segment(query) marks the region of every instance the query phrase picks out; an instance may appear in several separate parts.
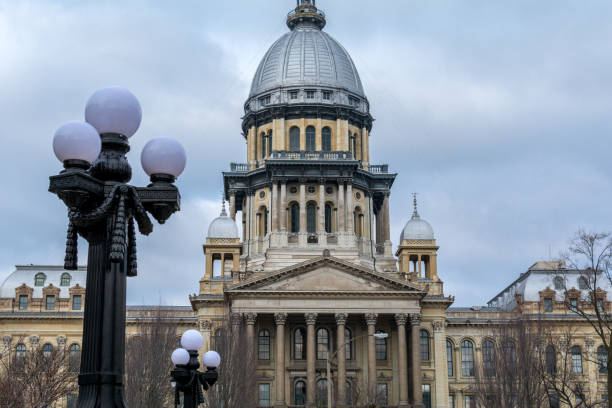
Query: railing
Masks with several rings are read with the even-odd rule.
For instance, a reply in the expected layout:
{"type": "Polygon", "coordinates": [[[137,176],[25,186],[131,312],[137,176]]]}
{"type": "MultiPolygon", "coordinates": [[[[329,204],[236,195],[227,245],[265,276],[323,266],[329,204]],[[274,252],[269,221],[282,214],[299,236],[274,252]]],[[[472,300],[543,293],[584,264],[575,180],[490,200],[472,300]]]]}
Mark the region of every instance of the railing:
{"type": "Polygon", "coordinates": [[[354,160],[351,152],[347,151],[273,151],[269,159],[275,160],[276,159],[288,159],[311,160],[354,160]]]}
{"type": "Polygon", "coordinates": [[[384,174],[388,173],[388,164],[383,164],[381,165],[370,165],[369,167],[369,171],[372,173],[384,173],[384,174]]]}
{"type": "Polygon", "coordinates": [[[248,163],[231,163],[230,167],[232,172],[247,172],[250,170],[249,165],[248,163]]]}

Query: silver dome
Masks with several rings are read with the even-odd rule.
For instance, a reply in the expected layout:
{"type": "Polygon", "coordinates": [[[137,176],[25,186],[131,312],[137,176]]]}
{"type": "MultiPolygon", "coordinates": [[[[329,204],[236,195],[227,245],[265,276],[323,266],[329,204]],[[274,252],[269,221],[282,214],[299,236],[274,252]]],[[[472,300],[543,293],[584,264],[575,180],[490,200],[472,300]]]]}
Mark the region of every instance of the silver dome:
{"type": "Polygon", "coordinates": [[[420,218],[417,209],[416,192],[414,198],[414,211],[412,217],[406,224],[400,236],[400,243],[404,240],[434,240],[434,233],[433,229],[430,224],[426,221],[420,218]]]}
{"type": "Polygon", "coordinates": [[[214,219],[211,223],[208,229],[207,238],[217,238],[236,239],[240,239],[238,228],[236,224],[232,218],[227,216],[224,205],[220,216],[214,219]]]}
{"type": "Polygon", "coordinates": [[[316,86],[344,89],[365,99],[363,87],[356,68],[351,58],[347,52],[337,41],[314,25],[301,24],[275,42],[265,55],[258,68],[253,80],[249,98],[278,88],[293,87],[316,86]]]}

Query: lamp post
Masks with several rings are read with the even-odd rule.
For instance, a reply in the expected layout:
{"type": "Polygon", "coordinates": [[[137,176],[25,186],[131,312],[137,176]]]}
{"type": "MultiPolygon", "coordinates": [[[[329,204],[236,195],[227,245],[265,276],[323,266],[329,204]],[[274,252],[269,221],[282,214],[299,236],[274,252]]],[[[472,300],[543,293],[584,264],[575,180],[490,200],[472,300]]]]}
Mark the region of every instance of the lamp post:
{"type": "Polygon", "coordinates": [[[152,139],[143,149],[141,159],[144,170],[150,176],[151,182],[147,187],[137,187],[127,184],[131,178],[132,171],[125,155],[130,149],[128,139],[137,131],[141,121],[141,109],[138,100],[126,88],[110,87],[96,91],[88,100],[85,111],[85,122],[77,121],[70,122],[58,128],[53,141],[54,152],[65,168],[60,174],[50,177],[49,191],[56,194],[67,206],[69,222],[66,247],[65,269],[77,269],[77,233],[89,242],[81,367],[80,365],[78,407],[99,407],[103,408],[126,407],[123,383],[125,348],[126,276],[136,276],[137,268],[135,220],[141,233],[147,235],[153,230],[148,212],[162,225],[180,207],[180,193],[173,183],[182,172],[186,162],[185,151],[177,141],[169,138],[152,139]]]}
{"type": "MultiPolygon", "coordinates": [[[[353,342],[358,339],[364,338],[369,336],[369,334],[364,335],[353,338],[348,342],[346,342],[340,347],[330,356],[326,360],[326,364],[328,384],[327,391],[327,407],[332,408],[332,388],[333,382],[331,376],[331,361],[340,351],[345,350],[347,344],[353,342]]],[[[373,334],[376,339],[384,339],[388,337],[387,333],[380,331],[373,334]]]]}
{"type": "Polygon", "coordinates": [[[216,368],[220,365],[221,359],[218,353],[214,351],[209,351],[205,353],[202,360],[205,367],[207,367],[207,371],[203,372],[197,371],[200,366],[198,359],[198,350],[202,347],[203,339],[200,333],[195,330],[188,330],[183,335],[181,339],[181,347],[173,351],[171,358],[176,367],[171,373],[172,380],[172,384],[175,389],[175,407],[180,407],[180,400],[179,391],[184,393],[184,408],[197,408],[199,404],[204,403],[204,397],[202,388],[206,391],[216,382],[218,375],[216,368]]]}

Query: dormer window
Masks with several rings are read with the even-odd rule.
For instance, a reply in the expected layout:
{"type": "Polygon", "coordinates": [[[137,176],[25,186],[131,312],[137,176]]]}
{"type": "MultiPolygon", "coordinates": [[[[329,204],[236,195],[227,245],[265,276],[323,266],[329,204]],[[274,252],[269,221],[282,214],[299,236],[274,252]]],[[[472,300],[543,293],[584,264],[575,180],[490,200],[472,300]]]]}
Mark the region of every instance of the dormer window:
{"type": "Polygon", "coordinates": [[[563,290],[565,285],[564,284],[564,279],[560,276],[558,276],[554,278],[554,284],[555,290],[563,290]]]}
{"type": "Polygon", "coordinates": [[[61,276],[60,286],[69,286],[71,281],[71,275],[68,273],[63,273],[61,276]]]}
{"type": "Polygon", "coordinates": [[[267,95],[260,98],[260,102],[262,106],[266,106],[270,104],[271,102],[271,95],[267,95]]]}
{"type": "Polygon", "coordinates": [[[37,273],[35,276],[35,286],[44,286],[46,278],[45,274],[43,273],[37,273]]]}
{"type": "Polygon", "coordinates": [[[549,313],[551,313],[553,310],[553,302],[552,298],[544,298],[544,312],[549,313]]]}
{"type": "Polygon", "coordinates": [[[332,91],[324,91],[323,90],[322,95],[323,100],[331,100],[332,91]]]}
{"type": "Polygon", "coordinates": [[[293,100],[297,100],[298,98],[298,91],[290,91],[289,94],[290,99],[293,100]]]}
{"type": "Polygon", "coordinates": [[[314,99],[316,91],[314,90],[307,90],[306,93],[306,98],[309,99],[314,99]]]}

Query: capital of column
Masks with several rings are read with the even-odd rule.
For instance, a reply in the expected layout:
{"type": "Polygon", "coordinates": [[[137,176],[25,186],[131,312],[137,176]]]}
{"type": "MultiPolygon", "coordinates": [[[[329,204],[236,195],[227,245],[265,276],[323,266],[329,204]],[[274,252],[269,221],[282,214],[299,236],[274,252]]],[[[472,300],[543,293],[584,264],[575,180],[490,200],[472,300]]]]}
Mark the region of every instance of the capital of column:
{"type": "Polygon", "coordinates": [[[432,324],[434,332],[442,332],[442,331],[445,326],[445,322],[437,321],[432,324]]]}
{"type": "Polygon", "coordinates": [[[397,325],[400,326],[405,326],[407,322],[409,317],[408,314],[402,313],[399,313],[395,314],[395,320],[397,325]]]}
{"type": "Polygon", "coordinates": [[[56,341],[57,339],[57,343],[60,348],[64,348],[66,345],[66,336],[60,335],[61,336],[57,336],[56,341]]]}
{"type": "Polygon", "coordinates": [[[317,317],[317,313],[306,313],[305,316],[305,318],[307,325],[314,325],[316,322],[317,317]]]}
{"type": "Polygon", "coordinates": [[[199,322],[200,330],[204,332],[207,331],[211,331],[212,327],[212,322],[209,320],[203,320],[199,322]]]}
{"type": "Polygon", "coordinates": [[[250,312],[245,314],[246,321],[247,325],[255,325],[257,317],[257,314],[252,312],[250,312]]]}
{"type": "Polygon", "coordinates": [[[349,316],[345,313],[336,313],[335,316],[335,318],[337,325],[345,325],[348,317],[349,316]]]}
{"type": "Polygon", "coordinates": [[[373,313],[366,313],[364,317],[366,322],[368,326],[372,326],[376,324],[377,318],[377,314],[373,313]]]}
{"type": "Polygon", "coordinates": [[[230,318],[231,322],[232,325],[236,326],[241,324],[242,320],[242,314],[240,313],[232,313],[230,318]]]}
{"type": "Polygon", "coordinates": [[[12,337],[10,336],[4,336],[2,337],[3,347],[5,348],[9,348],[12,340],[12,337]]]}
{"type": "Polygon", "coordinates": [[[417,313],[415,314],[411,314],[410,317],[410,323],[412,326],[416,326],[420,325],[422,315],[417,313]]]}
{"type": "Polygon", "coordinates": [[[288,316],[287,313],[284,313],[280,312],[274,314],[274,318],[276,325],[284,325],[286,322],[288,316]]]}
{"type": "Polygon", "coordinates": [[[39,344],[40,338],[40,337],[36,335],[33,335],[29,337],[29,342],[31,347],[33,348],[37,348],[39,344]]]}

